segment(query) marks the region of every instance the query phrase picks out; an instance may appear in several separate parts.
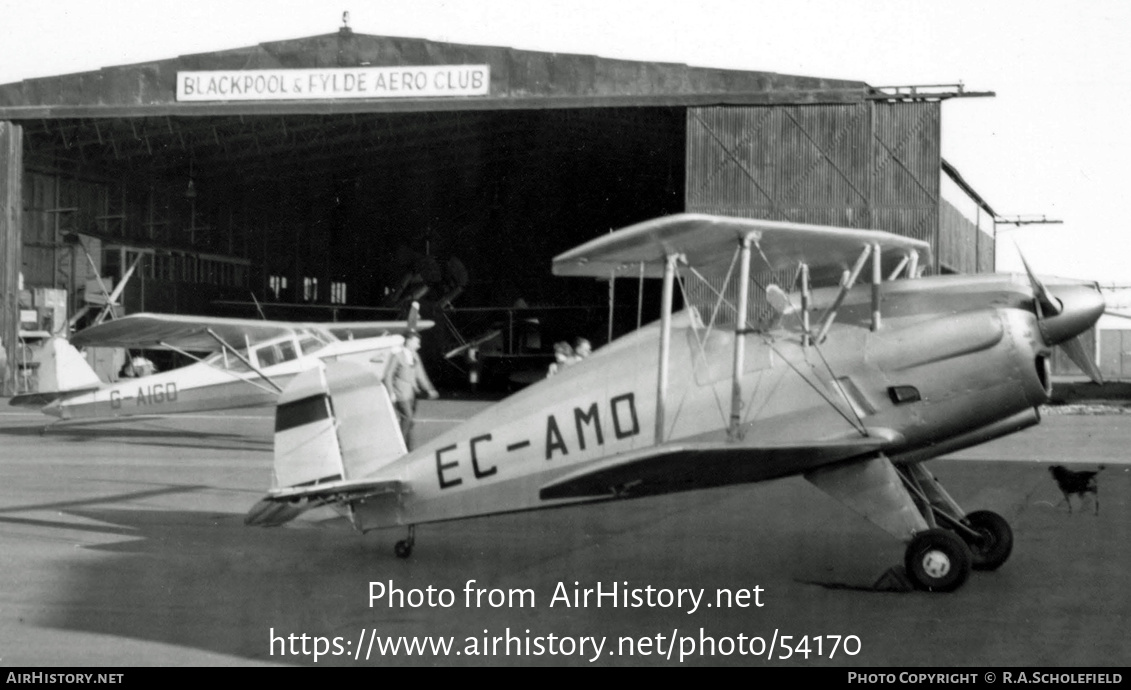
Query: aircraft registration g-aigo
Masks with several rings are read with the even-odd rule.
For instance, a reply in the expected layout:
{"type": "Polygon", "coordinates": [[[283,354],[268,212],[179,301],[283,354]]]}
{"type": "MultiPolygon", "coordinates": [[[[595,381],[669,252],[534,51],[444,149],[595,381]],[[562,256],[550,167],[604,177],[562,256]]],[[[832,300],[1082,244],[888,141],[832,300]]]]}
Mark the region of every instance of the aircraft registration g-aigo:
{"type": "Polygon", "coordinates": [[[353,362],[381,374],[392,352],[402,344],[404,331],[431,327],[432,321],[417,321],[415,307],[406,321],[383,321],[308,323],[141,313],[102,323],[76,333],[70,341],[60,338],[47,341],[39,371],[40,392],[13,396],[10,405],[42,407],[44,413],[64,420],[174,414],[274,404],[287,383],[299,373],[326,361],[353,362]],[[195,360],[194,364],[138,378],[128,378],[104,384],[76,348],[87,346],[171,350],[195,360]],[[194,352],[211,354],[199,358],[194,352]]]}
{"type": "Polygon", "coordinates": [[[1095,284],[1044,280],[1029,274],[921,276],[920,267],[932,259],[928,243],[884,232],[682,213],[645,222],[600,237],[553,259],[553,272],[560,276],[659,278],[662,283],[661,319],[600,348],[589,358],[496,404],[407,453],[378,378],[348,363],[328,363],[297,376],[278,399],[273,488],[246,516],[248,525],[279,525],[311,507],[328,504],[339,508],[359,531],[405,525],[408,536],[395,544],[398,557],[411,555],[416,525],[474,516],[647,496],[800,475],[907,545],[903,564],[910,580],[921,589],[946,592],[960,587],[972,569],[993,570],[1004,564],[1012,551],[1012,531],[1001,515],[987,511],[965,512],[921,463],[1035,425],[1050,393],[1051,348],[1061,345],[1086,372],[1100,376],[1077,338],[1104,312],[1104,302],[1095,284]],[[752,285],[751,275],[793,275],[793,287],[752,285]],[[757,289],[763,293],[766,318],[749,318],[757,289]],[[686,308],[673,314],[675,287],[682,289],[686,308]]]}

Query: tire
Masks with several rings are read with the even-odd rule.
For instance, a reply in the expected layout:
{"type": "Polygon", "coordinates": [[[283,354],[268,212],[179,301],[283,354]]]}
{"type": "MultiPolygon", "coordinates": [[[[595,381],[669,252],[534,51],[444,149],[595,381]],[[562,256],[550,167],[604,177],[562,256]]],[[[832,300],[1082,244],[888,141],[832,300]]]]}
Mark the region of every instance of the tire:
{"type": "Polygon", "coordinates": [[[967,515],[962,521],[969,527],[982,535],[981,539],[967,539],[966,542],[971,552],[972,559],[971,564],[973,569],[987,571],[996,569],[1006,562],[1011,553],[1013,544],[1013,534],[1008,522],[998,514],[991,511],[976,511],[967,515]]]}
{"type": "Polygon", "coordinates": [[[917,533],[908,546],[905,555],[905,568],[908,576],[917,588],[933,592],[950,592],[961,586],[966,580],[971,569],[971,555],[966,543],[951,531],[937,528],[917,533]]]}

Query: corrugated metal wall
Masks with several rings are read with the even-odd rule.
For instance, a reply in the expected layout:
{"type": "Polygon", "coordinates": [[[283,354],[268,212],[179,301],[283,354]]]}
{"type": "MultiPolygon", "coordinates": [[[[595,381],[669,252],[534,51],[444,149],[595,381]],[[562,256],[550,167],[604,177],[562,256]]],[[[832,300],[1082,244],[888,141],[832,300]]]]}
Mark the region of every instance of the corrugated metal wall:
{"type": "MultiPolygon", "coordinates": [[[[937,258],[939,246],[940,104],[936,102],[865,102],[851,104],[688,108],[686,211],[884,230],[930,242],[937,258]]],[[[775,282],[788,288],[793,274],[755,276],[755,283],[775,282]]],[[[701,295],[689,295],[689,301],[712,300],[709,290],[701,295]]],[[[765,307],[759,302],[752,307],[754,316],[765,307]]]]}
{"type": "Polygon", "coordinates": [[[939,255],[939,265],[944,269],[959,273],[970,273],[993,272],[994,238],[981,230],[946,199],[940,200],[939,255]]]}

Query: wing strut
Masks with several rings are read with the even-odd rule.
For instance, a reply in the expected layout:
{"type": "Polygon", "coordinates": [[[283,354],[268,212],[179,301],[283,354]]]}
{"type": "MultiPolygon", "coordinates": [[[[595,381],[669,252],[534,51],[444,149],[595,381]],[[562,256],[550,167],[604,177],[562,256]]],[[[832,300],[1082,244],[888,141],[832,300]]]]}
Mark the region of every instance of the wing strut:
{"type": "Polygon", "coordinates": [[[269,377],[231,346],[212,329],[209,328],[205,331],[222,346],[229,351],[280,393],[284,390],[269,377]]]}
{"type": "MultiPolygon", "coordinates": [[[[244,378],[225,368],[215,367],[211,367],[217,370],[225,373],[238,380],[246,383],[269,393],[273,393],[270,389],[258,383],[246,378],[244,378]]],[[[199,363],[206,363],[205,360],[175,346],[169,344],[162,341],[158,344],[170,350],[182,355],[199,363]]]]}
{"type": "Polygon", "coordinates": [[[740,240],[740,256],[735,346],[733,355],[734,369],[732,380],[732,393],[730,423],[727,437],[736,441],[740,428],[742,400],[741,378],[744,368],[745,341],[747,332],[747,317],[749,293],[749,281],[751,257],[751,246],[755,235],[747,234],[740,240]]]}
{"type": "Polygon", "coordinates": [[[838,309],[858,278],[872,249],[872,245],[865,245],[852,269],[841,282],[840,288],[833,303],[823,315],[821,327],[815,340],[818,344],[823,341],[829,329],[835,320],[838,309]]]}
{"type": "Polygon", "coordinates": [[[872,258],[873,264],[872,268],[871,303],[872,312],[871,329],[874,332],[879,330],[881,326],[881,288],[882,278],[881,247],[878,243],[873,245],[872,250],[872,258]]]}
{"type": "Polygon", "coordinates": [[[674,277],[676,264],[682,256],[678,254],[670,254],[666,257],[664,269],[662,293],[661,330],[657,392],[655,432],[655,443],[659,444],[664,442],[666,393],[669,377],[669,358],[671,335],[671,325],[674,277]]]}
{"type": "Polygon", "coordinates": [[[811,302],[810,279],[809,268],[808,263],[800,263],[801,297],[802,339],[802,344],[803,348],[809,346],[811,341],[811,330],[810,316],[811,302]]]}

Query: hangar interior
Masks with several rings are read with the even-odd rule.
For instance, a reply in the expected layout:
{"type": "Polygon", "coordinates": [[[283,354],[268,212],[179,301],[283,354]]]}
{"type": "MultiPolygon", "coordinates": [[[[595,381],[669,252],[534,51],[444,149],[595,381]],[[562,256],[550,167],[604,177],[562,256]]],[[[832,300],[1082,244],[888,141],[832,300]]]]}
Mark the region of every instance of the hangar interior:
{"type": "Polygon", "coordinates": [[[641,219],[683,210],[683,113],[676,108],[599,109],[226,117],[42,121],[25,126],[27,180],[25,191],[25,282],[42,286],[54,282],[51,257],[28,249],[54,249],[56,232],[78,232],[106,243],[161,249],[160,253],[140,267],[150,293],[128,292],[126,309],[202,313],[212,299],[271,299],[288,302],[377,306],[404,275],[402,247],[443,260],[454,254],[467,266],[471,280],[461,302],[508,305],[521,297],[531,304],[570,297],[546,280],[550,257],[597,233],[641,219]],[[247,269],[202,281],[219,289],[173,292],[191,273],[179,258],[198,254],[248,260],[247,269]],[[334,283],[345,286],[344,294],[330,291],[334,283]]]}
{"type": "MultiPolygon", "coordinates": [[[[46,330],[58,331],[99,300],[95,275],[119,282],[135,268],[122,296],[123,310],[256,317],[258,300],[269,318],[312,320],[377,318],[425,256],[430,269],[448,275],[455,256],[464,273],[455,311],[424,313],[449,322],[468,306],[462,335],[438,329],[430,342],[432,356],[498,322],[501,314],[473,315],[473,309],[524,304],[566,309],[541,320],[558,325],[532,346],[546,354],[555,338],[584,334],[598,343],[635,327],[638,296],[648,305],[657,299],[649,286],[641,297],[632,281],[617,282],[615,326],[607,326],[608,284],[555,278],[549,272],[551,257],[611,229],[669,213],[696,211],[889,230],[929,240],[937,250],[974,244],[979,229],[939,221],[939,102],[955,96],[985,95],[943,89],[920,93],[881,91],[859,82],[606,59],[353,34],[344,29],[334,34],[0,86],[0,121],[7,120],[6,153],[0,167],[0,206],[19,205],[4,229],[5,284],[15,289],[12,261],[17,256],[23,290],[46,330]],[[291,68],[474,63],[490,65],[491,93],[482,98],[195,104],[177,102],[175,80],[182,70],[291,68]]],[[[944,258],[929,270],[980,270],[985,241],[971,261],[944,258]]],[[[5,303],[4,334],[28,312],[5,303]]]]}

